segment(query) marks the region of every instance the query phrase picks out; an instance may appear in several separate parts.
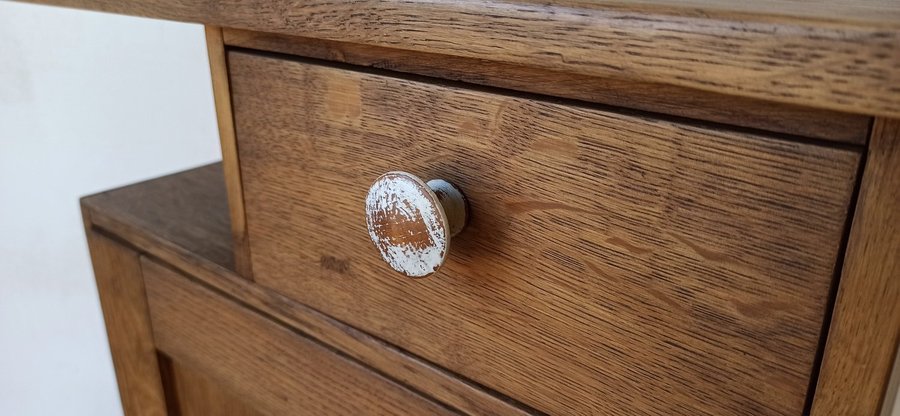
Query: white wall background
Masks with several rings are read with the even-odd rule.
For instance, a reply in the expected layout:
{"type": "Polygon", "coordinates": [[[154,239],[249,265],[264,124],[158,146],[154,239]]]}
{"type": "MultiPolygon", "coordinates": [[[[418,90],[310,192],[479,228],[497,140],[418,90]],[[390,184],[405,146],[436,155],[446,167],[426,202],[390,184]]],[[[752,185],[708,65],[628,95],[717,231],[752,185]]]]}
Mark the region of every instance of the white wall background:
{"type": "Polygon", "coordinates": [[[199,26],[0,1],[0,415],[20,416],[39,415],[121,415],[121,409],[78,205],[81,196],[220,159],[203,29],[199,26]]]}

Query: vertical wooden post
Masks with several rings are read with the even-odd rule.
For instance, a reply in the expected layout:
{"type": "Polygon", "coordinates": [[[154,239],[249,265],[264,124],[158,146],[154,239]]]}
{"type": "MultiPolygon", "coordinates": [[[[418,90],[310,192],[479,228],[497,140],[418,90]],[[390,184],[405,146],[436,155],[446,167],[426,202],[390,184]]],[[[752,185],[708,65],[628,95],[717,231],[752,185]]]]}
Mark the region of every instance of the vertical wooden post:
{"type": "Polygon", "coordinates": [[[900,120],[876,119],[868,150],[868,158],[862,180],[859,197],[852,225],[843,269],[812,410],[812,415],[878,415],[882,410],[885,396],[891,397],[895,392],[887,391],[900,338],[900,120]]]}
{"type": "Polygon", "coordinates": [[[220,140],[231,222],[236,273],[252,281],[252,273],[241,177],[229,85],[227,60],[221,27],[206,26],[205,30],[220,140]]]}
{"type": "Polygon", "coordinates": [[[139,253],[120,244],[98,233],[91,228],[89,213],[85,212],[86,232],[101,304],[123,409],[126,416],[151,416],[167,414],[166,403],[151,326],[142,273],[139,253]]]}

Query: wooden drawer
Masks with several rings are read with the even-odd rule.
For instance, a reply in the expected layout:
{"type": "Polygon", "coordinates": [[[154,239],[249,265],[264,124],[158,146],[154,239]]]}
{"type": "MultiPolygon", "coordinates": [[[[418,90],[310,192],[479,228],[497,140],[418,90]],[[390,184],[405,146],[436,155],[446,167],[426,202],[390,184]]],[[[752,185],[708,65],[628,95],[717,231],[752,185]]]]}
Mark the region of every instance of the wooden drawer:
{"type": "MultiPolygon", "coordinates": [[[[370,414],[417,415],[449,415],[457,414],[412,392],[392,381],[342,357],[326,347],[241,306],[152,260],[143,257],[141,261],[156,348],[179,362],[188,364],[200,374],[231,392],[255,414],[307,415],[366,415],[370,414]]],[[[240,409],[232,408],[230,412],[237,415],[240,409]]],[[[184,403],[190,398],[175,397],[184,403]]]]}
{"type": "Polygon", "coordinates": [[[811,381],[860,156],[857,151],[584,106],[369,73],[240,52],[230,52],[229,67],[254,280],[542,412],[558,414],[802,414],[811,381]],[[383,263],[366,233],[364,201],[368,187],[379,174],[402,169],[427,179],[441,177],[460,185],[471,203],[472,218],[467,230],[453,240],[448,262],[439,273],[424,280],[402,278],[383,263]]]}

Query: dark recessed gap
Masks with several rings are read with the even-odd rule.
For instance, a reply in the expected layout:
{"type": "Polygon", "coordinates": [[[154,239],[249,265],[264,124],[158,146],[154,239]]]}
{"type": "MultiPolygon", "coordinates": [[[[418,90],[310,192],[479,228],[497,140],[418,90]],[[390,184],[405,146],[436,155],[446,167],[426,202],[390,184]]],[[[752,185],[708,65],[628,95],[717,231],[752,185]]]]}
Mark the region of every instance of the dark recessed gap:
{"type": "MultiPolygon", "coordinates": [[[[814,360],[803,413],[805,416],[810,414],[814,400],[828,336],[830,329],[843,267],[853,221],[855,215],[867,159],[867,152],[861,152],[854,189],[850,199],[844,226],[844,232],[842,236],[834,268],[821,330],[819,342],[814,360]]],[[[874,123],[870,123],[867,138],[867,144],[871,134],[874,123]]]]}

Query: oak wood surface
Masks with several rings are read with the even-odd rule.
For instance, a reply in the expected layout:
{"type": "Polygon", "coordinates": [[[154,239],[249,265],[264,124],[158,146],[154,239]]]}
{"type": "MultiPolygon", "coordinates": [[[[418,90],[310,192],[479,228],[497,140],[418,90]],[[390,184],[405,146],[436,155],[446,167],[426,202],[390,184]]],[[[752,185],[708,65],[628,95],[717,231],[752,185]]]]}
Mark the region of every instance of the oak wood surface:
{"type": "Polygon", "coordinates": [[[366,45],[224,28],[223,35],[227,45],[289,54],[428,76],[623,107],[776,132],[855,144],[864,144],[869,132],[870,117],[700,91],[682,87],[568,73],[495,62],[484,59],[465,58],[366,45]]]}
{"type": "Polygon", "coordinates": [[[174,361],[163,355],[160,359],[163,377],[167,390],[167,397],[169,404],[169,415],[177,416],[262,416],[263,414],[246,404],[239,395],[224,388],[204,374],[174,361]]]}
{"type": "Polygon", "coordinates": [[[887,391],[900,339],[900,120],[877,119],[873,131],[846,254],[814,403],[813,415],[875,415],[881,413],[884,394],[894,395],[896,391],[887,391]]]}
{"type": "MultiPolygon", "coordinates": [[[[229,218],[229,210],[222,164],[216,163],[199,168],[138,183],[89,196],[82,199],[82,209],[89,213],[92,224],[101,226],[113,221],[123,225],[131,232],[149,233],[158,237],[159,243],[176,250],[210,260],[229,270],[235,270],[229,218]]],[[[133,244],[130,235],[121,236],[133,244]]]]}
{"type": "Polygon", "coordinates": [[[234,254],[234,267],[238,273],[252,280],[252,270],[250,259],[242,190],[236,140],[234,133],[234,128],[226,58],[222,28],[206,26],[205,30],[218,127],[222,153],[222,163],[225,174],[225,182],[228,195],[234,254]]]}
{"type": "Polygon", "coordinates": [[[195,0],[37,0],[41,3],[201,23],[225,27],[356,43],[503,62],[565,72],[675,85],[700,90],[855,113],[900,117],[900,7],[897,2],[783,1],[766,1],[762,7],[734,0],[727,3],[688,1],[639,2],[570,0],[547,3],[525,1],[471,0],[465,1],[339,0],[311,3],[282,0],[246,0],[238,2],[195,0]]]}
{"type": "Polygon", "coordinates": [[[229,241],[228,208],[221,164],[214,164],[84,198],[84,205],[94,227],[124,240],[141,250],[238,299],[243,303],[319,340],[372,367],[467,414],[522,415],[529,413],[513,401],[496,397],[446,371],[415,357],[361,331],[333,319],[272,290],[252,283],[232,271],[232,253],[227,249],[229,241]]]}
{"type": "Polygon", "coordinates": [[[359,365],[342,357],[331,350],[236,303],[228,300],[151,260],[145,258],[142,262],[155,339],[157,348],[176,361],[183,361],[240,396],[243,401],[264,413],[290,415],[407,414],[449,415],[454,413],[359,365]]]}
{"type": "Polygon", "coordinates": [[[90,229],[90,215],[85,213],[86,232],[97,286],[105,323],[123,410],[125,416],[152,415],[166,416],[166,403],[154,346],[138,253],[90,229]]]}
{"type": "Polygon", "coordinates": [[[645,414],[800,414],[804,404],[859,159],[857,152],[529,99],[358,72],[231,51],[229,62],[252,256],[256,281],[460,374],[551,414],[630,412],[645,414]],[[461,186],[473,209],[469,230],[459,235],[442,272],[418,282],[399,278],[382,262],[365,233],[363,202],[368,185],[381,174],[398,168],[425,178],[442,177],[461,186]]]}
{"type": "MultiPolygon", "coordinates": [[[[900,26],[900,6],[892,0],[759,0],[751,2],[736,0],[575,0],[571,1],[556,1],[546,4],[639,12],[652,12],[683,16],[718,18],[729,17],[760,20],[765,19],[788,21],[807,21],[827,23],[841,23],[851,25],[866,25],[883,28],[895,28],[900,26]]],[[[53,4],[64,6],[167,19],[202,22],[219,16],[248,11],[249,4],[237,2],[221,2],[212,3],[205,0],[122,0],[118,1],[104,0],[27,0],[27,2],[53,4]]],[[[523,4],[536,3],[523,0],[523,4]]]]}

